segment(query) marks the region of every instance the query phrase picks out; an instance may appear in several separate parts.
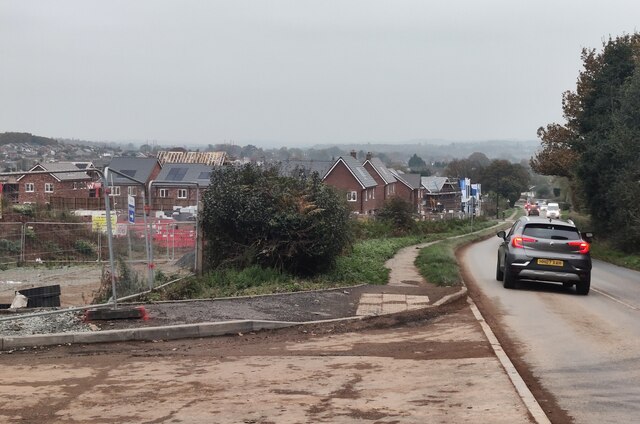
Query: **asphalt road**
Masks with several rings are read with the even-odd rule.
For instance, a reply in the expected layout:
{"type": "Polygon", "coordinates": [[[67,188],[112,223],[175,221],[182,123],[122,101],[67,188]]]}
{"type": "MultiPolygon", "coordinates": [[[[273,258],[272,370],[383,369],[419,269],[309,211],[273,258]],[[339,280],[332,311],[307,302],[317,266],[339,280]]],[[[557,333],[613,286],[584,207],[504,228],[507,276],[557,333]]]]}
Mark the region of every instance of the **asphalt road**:
{"type": "Polygon", "coordinates": [[[488,299],[497,314],[503,330],[515,344],[522,357],[541,384],[555,396],[560,406],[579,423],[608,423],[637,422],[640,415],[640,326],[640,273],[594,260],[591,289],[589,296],[577,296],[574,289],[565,289],[559,284],[520,282],[515,290],[504,289],[501,282],[495,281],[495,263],[499,239],[495,237],[470,247],[463,253],[462,259],[473,277],[475,285],[488,299]]]}

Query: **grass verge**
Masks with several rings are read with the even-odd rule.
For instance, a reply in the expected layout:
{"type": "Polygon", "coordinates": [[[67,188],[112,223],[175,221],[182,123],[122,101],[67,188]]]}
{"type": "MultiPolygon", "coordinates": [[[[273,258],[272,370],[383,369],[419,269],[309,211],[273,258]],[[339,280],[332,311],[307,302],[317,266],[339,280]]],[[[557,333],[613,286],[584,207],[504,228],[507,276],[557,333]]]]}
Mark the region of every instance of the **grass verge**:
{"type": "MultiPolygon", "coordinates": [[[[301,279],[273,269],[263,269],[256,266],[239,270],[222,270],[208,273],[200,277],[193,277],[162,289],[149,295],[148,300],[165,300],[245,296],[324,289],[351,286],[361,284],[386,284],[388,280],[389,270],[384,267],[385,262],[392,257],[402,248],[413,245],[471,233],[471,225],[455,227],[450,231],[423,236],[387,237],[364,240],[356,243],[350,253],[339,258],[334,268],[330,271],[310,279],[301,279]]],[[[473,232],[494,225],[497,221],[476,221],[473,226],[473,232]]]]}
{"type": "Polygon", "coordinates": [[[462,284],[462,279],[459,265],[455,254],[456,250],[463,246],[474,242],[483,240],[494,235],[498,230],[508,228],[512,224],[506,221],[502,226],[462,237],[445,240],[422,249],[419,253],[416,259],[415,264],[423,277],[430,283],[440,286],[457,286],[462,284]]]}

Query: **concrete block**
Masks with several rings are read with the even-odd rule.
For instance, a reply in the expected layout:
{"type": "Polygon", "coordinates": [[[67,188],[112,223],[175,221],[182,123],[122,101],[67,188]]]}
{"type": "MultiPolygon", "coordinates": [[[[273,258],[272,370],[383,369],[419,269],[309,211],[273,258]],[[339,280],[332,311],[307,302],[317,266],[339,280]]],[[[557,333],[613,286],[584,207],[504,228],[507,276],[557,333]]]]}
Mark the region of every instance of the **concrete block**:
{"type": "Polygon", "coordinates": [[[187,338],[196,338],[200,337],[199,332],[199,324],[185,324],[187,325],[182,325],[159,327],[153,327],[134,329],[134,340],[167,340],[187,338]]]}
{"type": "Polygon", "coordinates": [[[135,330],[131,329],[125,329],[123,330],[109,330],[92,332],[74,333],[74,343],[95,343],[118,342],[123,342],[135,340],[135,330]]]}
{"type": "Polygon", "coordinates": [[[35,335],[15,337],[5,337],[3,341],[3,349],[8,350],[25,347],[42,346],[57,345],[62,344],[73,343],[73,333],[55,333],[57,334],[35,335]]]}
{"type": "Polygon", "coordinates": [[[143,305],[136,307],[120,307],[116,309],[110,308],[106,308],[90,309],[85,312],[84,317],[84,321],[101,320],[133,319],[139,319],[148,320],[148,315],[146,310],[143,305]]]}
{"type": "Polygon", "coordinates": [[[253,330],[253,322],[249,320],[236,320],[238,321],[217,322],[213,322],[197,324],[200,337],[208,337],[228,334],[245,333],[249,332],[253,330]]]}

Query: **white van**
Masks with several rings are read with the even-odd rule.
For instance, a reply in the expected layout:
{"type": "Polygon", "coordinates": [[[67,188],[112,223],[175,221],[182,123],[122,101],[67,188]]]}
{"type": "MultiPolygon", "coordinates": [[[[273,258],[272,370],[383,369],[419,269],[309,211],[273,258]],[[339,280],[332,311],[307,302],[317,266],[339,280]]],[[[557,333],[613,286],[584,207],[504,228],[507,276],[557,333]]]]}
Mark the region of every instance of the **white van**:
{"type": "Polygon", "coordinates": [[[560,217],[560,211],[559,204],[557,203],[548,203],[546,211],[546,217],[549,218],[554,218],[559,219],[560,217]]]}

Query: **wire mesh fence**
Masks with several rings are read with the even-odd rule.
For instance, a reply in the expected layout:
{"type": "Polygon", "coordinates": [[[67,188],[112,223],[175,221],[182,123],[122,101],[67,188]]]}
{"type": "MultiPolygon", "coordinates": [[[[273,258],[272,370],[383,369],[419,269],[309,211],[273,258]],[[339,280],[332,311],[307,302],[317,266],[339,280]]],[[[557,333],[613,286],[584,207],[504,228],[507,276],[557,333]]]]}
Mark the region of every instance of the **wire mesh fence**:
{"type": "MultiPolygon", "coordinates": [[[[108,301],[112,296],[112,281],[106,220],[95,219],[88,222],[32,222],[0,223],[0,304],[9,303],[16,291],[50,285],[61,285],[61,306],[75,306],[108,301]]],[[[148,290],[171,279],[188,273],[193,269],[195,258],[196,228],[194,221],[180,222],[172,220],[149,218],[138,223],[115,222],[115,216],[112,228],[112,245],[114,257],[116,294],[118,298],[148,290]]]]}

